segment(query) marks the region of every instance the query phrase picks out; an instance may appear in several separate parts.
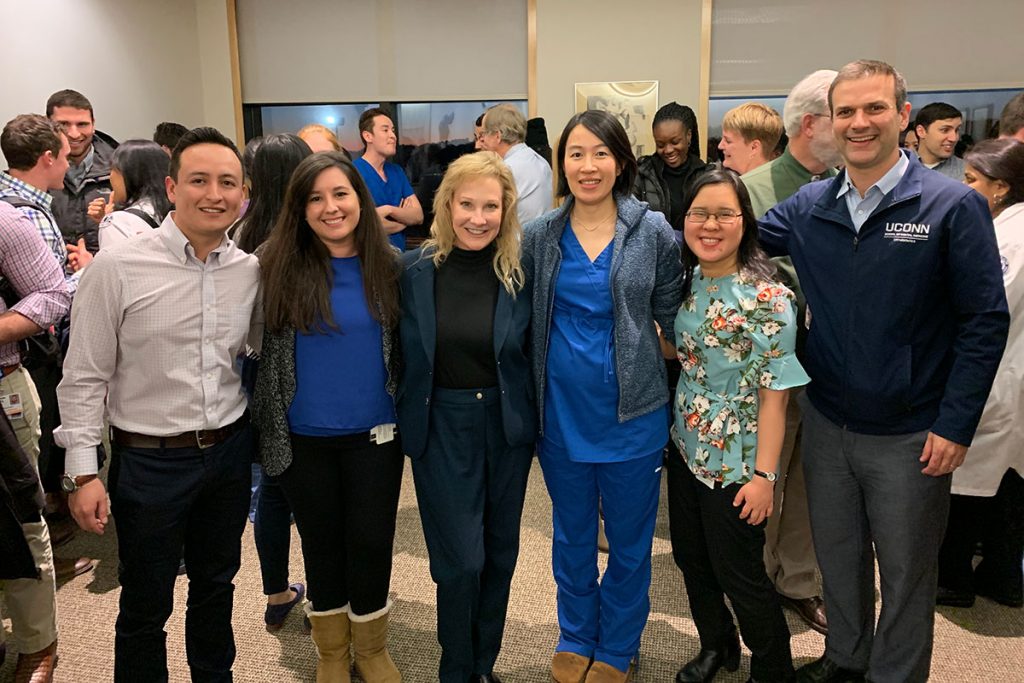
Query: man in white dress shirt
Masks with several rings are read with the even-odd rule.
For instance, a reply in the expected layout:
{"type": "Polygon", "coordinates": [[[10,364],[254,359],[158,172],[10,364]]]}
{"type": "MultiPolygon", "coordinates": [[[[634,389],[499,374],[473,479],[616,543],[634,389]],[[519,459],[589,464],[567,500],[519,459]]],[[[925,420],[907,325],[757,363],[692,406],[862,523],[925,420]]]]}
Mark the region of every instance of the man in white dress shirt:
{"type": "Polygon", "coordinates": [[[253,322],[261,319],[258,262],[225,237],[226,230],[237,219],[242,202],[243,170],[236,145],[213,128],[196,128],[184,136],[172,155],[166,192],[177,207],[156,230],[102,251],[81,280],[72,314],[72,336],[63,379],[58,389],[63,424],[54,434],[67,451],[65,482],[73,516],[82,528],[102,535],[109,519],[104,484],[97,477],[96,447],[100,443],[105,406],[111,427],[112,457],[108,480],[119,546],[120,607],[115,629],[115,681],[167,681],[165,622],[173,610],[173,588],[181,556],[185,558],[189,581],[185,647],[193,680],[230,681],[235,651],[231,622],[233,580],[240,563],[240,539],[248,510],[251,454],[254,444],[236,359],[244,348],[253,322]]]}
{"type": "Polygon", "coordinates": [[[522,224],[540,216],[551,209],[553,204],[552,167],[538,154],[525,144],[526,128],[526,118],[513,104],[499,104],[487,110],[483,118],[483,131],[478,140],[478,148],[499,154],[511,170],[517,189],[517,216],[522,224]]]}

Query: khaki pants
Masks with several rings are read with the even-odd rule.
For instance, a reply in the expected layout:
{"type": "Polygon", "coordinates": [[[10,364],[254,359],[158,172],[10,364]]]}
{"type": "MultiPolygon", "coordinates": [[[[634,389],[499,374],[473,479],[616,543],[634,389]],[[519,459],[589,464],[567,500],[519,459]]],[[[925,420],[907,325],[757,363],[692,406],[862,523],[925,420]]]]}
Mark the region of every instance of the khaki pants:
{"type": "MultiPolygon", "coordinates": [[[[3,593],[7,610],[11,618],[14,643],[18,651],[24,653],[36,652],[49,646],[57,638],[55,583],[51,544],[45,519],[38,522],[21,525],[40,574],[40,579],[20,579],[3,582],[3,593]]],[[[38,470],[40,426],[39,421],[40,402],[34,385],[27,371],[22,367],[0,380],[0,395],[19,394],[23,414],[10,420],[20,444],[38,470]]],[[[5,637],[0,627],[0,642],[5,637]]]]}
{"type": "Polygon", "coordinates": [[[800,444],[801,412],[797,399],[803,390],[794,390],[790,395],[787,408],[785,437],[780,457],[779,479],[776,483],[773,510],[765,529],[764,561],[767,574],[780,594],[796,599],[805,599],[821,594],[815,576],[816,562],[812,540],[800,444]]]}

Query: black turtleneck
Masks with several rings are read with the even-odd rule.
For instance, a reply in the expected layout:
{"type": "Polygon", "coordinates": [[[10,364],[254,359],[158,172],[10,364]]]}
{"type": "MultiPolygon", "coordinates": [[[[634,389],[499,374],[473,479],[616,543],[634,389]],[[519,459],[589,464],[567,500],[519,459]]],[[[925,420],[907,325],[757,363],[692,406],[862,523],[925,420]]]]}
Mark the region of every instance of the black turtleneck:
{"type": "Polygon", "coordinates": [[[499,283],[493,267],[495,248],[493,243],[479,251],[467,251],[454,247],[437,271],[435,278],[436,340],[434,384],[440,388],[466,389],[492,387],[498,384],[493,343],[493,326],[499,283]]]}

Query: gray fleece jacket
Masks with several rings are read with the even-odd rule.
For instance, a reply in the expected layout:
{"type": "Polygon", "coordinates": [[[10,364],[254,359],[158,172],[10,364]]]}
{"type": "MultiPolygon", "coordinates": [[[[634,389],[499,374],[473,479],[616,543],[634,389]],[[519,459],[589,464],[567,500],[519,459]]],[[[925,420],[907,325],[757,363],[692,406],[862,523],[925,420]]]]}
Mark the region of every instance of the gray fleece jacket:
{"type": "MultiPolygon", "coordinates": [[[[666,371],[654,325],[656,320],[667,339],[671,339],[675,318],[682,299],[680,253],[670,226],[660,213],[649,211],[646,203],[629,196],[618,196],[617,201],[618,218],[616,222],[610,276],[615,317],[614,330],[616,369],[619,386],[618,419],[620,423],[650,412],[668,402],[666,371]]],[[[528,279],[533,281],[532,346],[532,363],[542,434],[543,426],[547,353],[555,286],[562,259],[559,243],[573,204],[571,196],[562,206],[524,225],[523,265],[529,270],[528,279]]]]}

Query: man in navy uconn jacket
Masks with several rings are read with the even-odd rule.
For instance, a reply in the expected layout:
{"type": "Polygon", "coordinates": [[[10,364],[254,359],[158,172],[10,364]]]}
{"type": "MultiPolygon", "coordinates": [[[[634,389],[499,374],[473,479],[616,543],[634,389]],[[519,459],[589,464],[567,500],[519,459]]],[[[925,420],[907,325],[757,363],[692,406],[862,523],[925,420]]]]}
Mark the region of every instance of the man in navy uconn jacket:
{"type": "Polygon", "coordinates": [[[771,255],[791,255],[811,309],[805,367],[812,379],[805,396],[804,465],[815,548],[822,574],[830,627],[824,657],[798,671],[798,681],[926,681],[932,651],[937,555],[946,525],[951,473],[964,461],[1005,345],[1009,318],[992,221],[985,200],[969,188],[927,168],[899,151],[898,136],[910,119],[904,78],[886,63],[860,60],[842,68],[828,92],[834,132],[847,169],[834,179],[811,183],[769,212],[759,225],[762,244],[771,255]],[[873,560],[876,553],[882,582],[882,611],[875,629],[873,560]]]}

